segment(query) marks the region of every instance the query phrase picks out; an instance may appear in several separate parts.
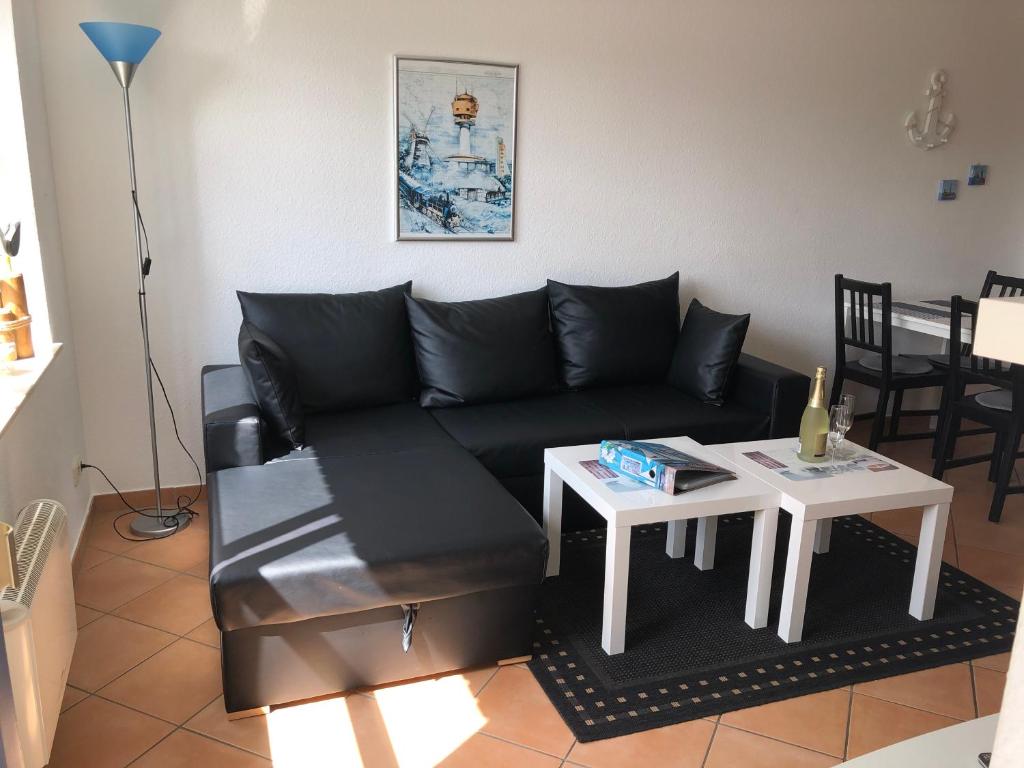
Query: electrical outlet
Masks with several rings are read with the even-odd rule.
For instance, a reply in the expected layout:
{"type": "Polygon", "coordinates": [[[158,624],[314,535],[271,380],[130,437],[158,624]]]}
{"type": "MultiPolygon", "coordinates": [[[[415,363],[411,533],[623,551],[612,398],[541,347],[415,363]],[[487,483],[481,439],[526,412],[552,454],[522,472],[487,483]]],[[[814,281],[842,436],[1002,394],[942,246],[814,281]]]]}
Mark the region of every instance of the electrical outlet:
{"type": "Polygon", "coordinates": [[[80,483],[83,469],[81,460],[78,456],[73,460],[72,473],[73,484],[76,488],[80,483]]]}

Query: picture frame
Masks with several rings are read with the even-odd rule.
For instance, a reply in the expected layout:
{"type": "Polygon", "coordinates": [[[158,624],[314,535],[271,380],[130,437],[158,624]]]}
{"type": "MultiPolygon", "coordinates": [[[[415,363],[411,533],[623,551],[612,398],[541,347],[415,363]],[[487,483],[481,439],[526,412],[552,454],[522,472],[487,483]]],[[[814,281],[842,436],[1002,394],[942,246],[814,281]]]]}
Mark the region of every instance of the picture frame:
{"type": "Polygon", "coordinates": [[[518,65],[470,60],[397,55],[393,56],[393,188],[395,239],[399,241],[449,240],[514,241],[516,177],[518,65]]]}

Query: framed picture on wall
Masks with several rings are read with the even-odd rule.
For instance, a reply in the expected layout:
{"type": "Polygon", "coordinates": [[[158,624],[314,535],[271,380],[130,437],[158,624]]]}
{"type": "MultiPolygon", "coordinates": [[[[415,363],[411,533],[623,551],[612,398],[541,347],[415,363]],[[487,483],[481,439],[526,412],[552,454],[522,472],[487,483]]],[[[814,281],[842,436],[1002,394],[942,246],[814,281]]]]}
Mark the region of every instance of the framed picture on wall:
{"type": "Polygon", "coordinates": [[[513,240],[515,180],[517,65],[396,56],[394,78],[395,214],[397,240],[513,240]]]}

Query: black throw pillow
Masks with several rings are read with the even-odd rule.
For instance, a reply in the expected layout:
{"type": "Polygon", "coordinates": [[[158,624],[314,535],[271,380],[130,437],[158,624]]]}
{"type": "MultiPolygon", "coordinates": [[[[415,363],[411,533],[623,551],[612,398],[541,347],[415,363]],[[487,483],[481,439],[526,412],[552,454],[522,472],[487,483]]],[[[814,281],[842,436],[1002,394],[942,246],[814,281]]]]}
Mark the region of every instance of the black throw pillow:
{"type": "Polygon", "coordinates": [[[243,321],[239,331],[238,344],[239,358],[254,396],[262,413],[275,431],[294,448],[302,448],[304,441],[304,414],[299,400],[297,383],[287,355],[273,339],[256,327],[243,321]]]}
{"type": "Polygon", "coordinates": [[[568,387],[574,389],[622,384],[663,382],[671,361],[679,324],[678,271],[668,278],[626,287],[601,287],[570,285],[548,280],[553,325],[560,350],[562,378],[568,387]]]}
{"type": "Polygon", "coordinates": [[[404,297],[412,289],[409,283],[378,291],[346,294],[268,294],[237,292],[244,320],[273,338],[287,355],[298,384],[300,401],[307,413],[341,410],[394,403],[415,398],[419,389],[404,297]]]}
{"type": "Polygon", "coordinates": [[[717,405],[723,404],[731,374],[739,358],[749,324],[750,314],[730,315],[711,310],[694,298],[690,304],[679,334],[668,379],[670,385],[706,403],[717,405]]]}
{"type": "Polygon", "coordinates": [[[443,407],[512,399],[551,392],[557,389],[554,340],[549,327],[547,290],[543,289],[492,299],[445,303],[406,297],[420,379],[424,387],[419,396],[423,407],[443,407]]]}

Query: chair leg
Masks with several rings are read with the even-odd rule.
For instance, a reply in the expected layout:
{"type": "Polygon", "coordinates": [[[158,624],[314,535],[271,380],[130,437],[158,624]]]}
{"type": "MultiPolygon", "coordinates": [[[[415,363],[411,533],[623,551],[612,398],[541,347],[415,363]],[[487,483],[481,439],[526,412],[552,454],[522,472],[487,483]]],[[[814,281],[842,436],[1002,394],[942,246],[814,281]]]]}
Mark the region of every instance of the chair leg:
{"type": "Polygon", "coordinates": [[[883,435],[886,411],[890,393],[887,387],[883,385],[879,390],[878,401],[876,407],[876,411],[869,442],[869,449],[873,451],[877,450],[878,445],[883,435]]]}
{"type": "Polygon", "coordinates": [[[1015,431],[1005,436],[1003,441],[1004,449],[1000,455],[997,479],[988,519],[993,522],[999,522],[1016,459],[1016,448],[1020,440],[1020,431],[1015,431]]]}
{"type": "Polygon", "coordinates": [[[829,402],[830,407],[837,404],[842,393],[844,381],[844,377],[841,371],[837,370],[834,375],[834,379],[829,402]]]}
{"type": "Polygon", "coordinates": [[[997,432],[994,439],[992,457],[989,465],[988,482],[997,482],[1003,453],[1006,449],[1006,435],[1001,432],[997,432]]]}
{"type": "Polygon", "coordinates": [[[890,423],[889,435],[892,439],[897,437],[901,414],[904,392],[904,390],[900,389],[894,393],[892,413],[890,423]]]}
{"type": "Polygon", "coordinates": [[[932,476],[940,481],[943,476],[947,460],[952,457],[955,447],[955,443],[960,430],[961,417],[955,406],[951,404],[949,413],[942,426],[940,448],[934,464],[932,476]]]}
{"type": "Polygon", "coordinates": [[[947,412],[950,406],[949,386],[948,382],[942,389],[939,410],[936,419],[936,424],[935,433],[932,450],[932,458],[936,459],[942,443],[942,433],[946,422],[949,416],[947,412]]]}

